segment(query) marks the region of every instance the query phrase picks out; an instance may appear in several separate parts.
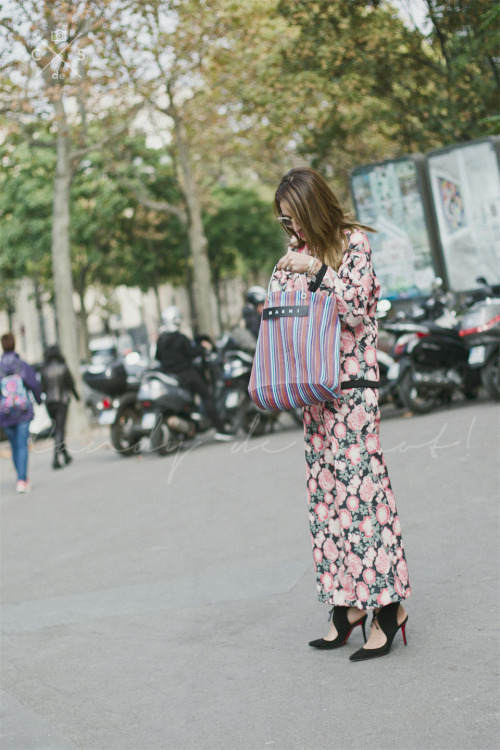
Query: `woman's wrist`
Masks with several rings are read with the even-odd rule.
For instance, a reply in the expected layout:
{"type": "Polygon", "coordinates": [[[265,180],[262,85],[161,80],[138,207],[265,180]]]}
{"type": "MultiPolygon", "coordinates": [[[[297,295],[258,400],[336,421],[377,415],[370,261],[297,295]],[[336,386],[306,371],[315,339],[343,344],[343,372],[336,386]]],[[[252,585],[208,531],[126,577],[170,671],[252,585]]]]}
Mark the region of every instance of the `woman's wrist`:
{"type": "Polygon", "coordinates": [[[316,259],[312,258],[307,269],[306,269],[305,273],[308,278],[312,275],[313,275],[313,268],[315,264],[315,260],[316,259]]]}
{"type": "Polygon", "coordinates": [[[305,273],[308,279],[314,280],[317,274],[322,267],[322,263],[316,258],[312,258],[312,259],[305,273]]]}
{"type": "Polygon", "coordinates": [[[328,270],[328,265],[324,264],[319,261],[319,268],[314,267],[315,273],[310,279],[309,287],[309,291],[313,292],[318,290],[322,283],[327,270],[328,270]]]}

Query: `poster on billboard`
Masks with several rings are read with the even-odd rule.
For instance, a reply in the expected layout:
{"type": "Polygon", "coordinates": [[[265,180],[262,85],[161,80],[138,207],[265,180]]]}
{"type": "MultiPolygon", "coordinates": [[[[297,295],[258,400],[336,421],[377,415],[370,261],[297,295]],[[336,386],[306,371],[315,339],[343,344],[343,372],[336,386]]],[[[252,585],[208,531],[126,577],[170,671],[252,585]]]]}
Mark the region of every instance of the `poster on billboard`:
{"type": "Polygon", "coordinates": [[[482,276],[492,285],[500,283],[500,169],[493,142],[489,139],[462,144],[427,154],[428,172],[449,288],[456,292],[467,291],[477,287],[476,279],[482,276]]]}
{"type": "Polygon", "coordinates": [[[375,229],[376,233],[370,235],[375,270],[381,285],[381,296],[390,299],[404,299],[428,294],[432,283],[436,275],[426,217],[421,183],[414,158],[410,157],[356,168],[351,174],[351,188],[357,219],[375,229]]]}

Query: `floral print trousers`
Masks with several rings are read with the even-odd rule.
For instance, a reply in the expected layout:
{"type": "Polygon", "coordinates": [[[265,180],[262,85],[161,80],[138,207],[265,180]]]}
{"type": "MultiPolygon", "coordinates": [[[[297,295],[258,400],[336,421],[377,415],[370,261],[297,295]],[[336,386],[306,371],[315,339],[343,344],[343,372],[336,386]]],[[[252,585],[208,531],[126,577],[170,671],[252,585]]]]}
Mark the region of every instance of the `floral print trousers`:
{"type": "Polygon", "coordinates": [[[370,609],[405,599],[411,595],[398,515],[379,438],[379,419],[378,394],[374,389],[360,388],[345,390],[337,400],[304,408],[304,423],[308,505],[319,600],[333,605],[370,609]]]}

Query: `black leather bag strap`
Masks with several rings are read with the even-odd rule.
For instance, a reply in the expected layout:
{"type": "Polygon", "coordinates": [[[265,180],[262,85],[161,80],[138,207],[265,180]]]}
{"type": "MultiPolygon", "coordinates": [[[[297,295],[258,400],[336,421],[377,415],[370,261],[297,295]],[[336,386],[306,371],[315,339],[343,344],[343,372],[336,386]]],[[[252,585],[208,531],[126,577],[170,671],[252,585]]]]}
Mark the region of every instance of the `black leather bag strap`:
{"type": "Polygon", "coordinates": [[[318,289],[326,273],[328,267],[326,264],[322,264],[322,265],[316,276],[315,280],[311,281],[308,287],[309,291],[314,292],[318,289]]]}
{"type": "Polygon", "coordinates": [[[354,388],[369,388],[378,389],[380,385],[379,381],[373,381],[365,379],[352,379],[341,383],[341,390],[346,390],[354,388]]]}

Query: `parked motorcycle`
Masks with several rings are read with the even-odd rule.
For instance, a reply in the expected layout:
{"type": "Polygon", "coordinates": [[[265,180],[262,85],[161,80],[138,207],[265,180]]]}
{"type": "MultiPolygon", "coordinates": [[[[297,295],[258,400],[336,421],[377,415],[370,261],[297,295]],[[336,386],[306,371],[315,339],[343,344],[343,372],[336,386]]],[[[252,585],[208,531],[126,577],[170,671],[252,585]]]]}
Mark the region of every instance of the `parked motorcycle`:
{"type": "Polygon", "coordinates": [[[408,409],[417,413],[428,413],[440,404],[449,402],[455,392],[460,392],[467,398],[477,397],[480,381],[477,371],[470,367],[468,361],[468,351],[459,333],[460,319],[451,308],[449,299],[442,293],[440,279],[433,287],[431,296],[418,311],[413,313],[413,320],[395,322],[394,329],[398,334],[394,347],[394,355],[398,362],[398,392],[403,405],[408,409]]]}
{"type": "MultiPolygon", "coordinates": [[[[137,449],[142,437],[149,437],[151,450],[162,456],[167,454],[182,444],[184,440],[194,438],[197,433],[202,433],[212,427],[211,421],[201,411],[192,392],[182,386],[178,378],[172,374],[166,374],[158,370],[151,370],[146,373],[139,388],[135,409],[135,419],[124,426],[129,442],[129,450],[122,454],[127,455],[137,449]]],[[[114,447],[118,449],[119,440],[113,440],[114,447]]]]}
{"type": "Polygon", "coordinates": [[[485,295],[485,299],[475,302],[462,318],[460,326],[459,334],[468,352],[468,366],[479,373],[482,383],[491,398],[495,400],[500,400],[500,298],[494,297],[493,291],[487,284],[483,277],[477,280],[482,284],[485,295]]]}
{"type": "MultiPolygon", "coordinates": [[[[159,369],[148,369],[142,378],[137,393],[133,401],[111,427],[111,437],[114,448],[125,457],[138,451],[142,438],[149,438],[151,450],[165,456],[181,445],[185,440],[189,440],[213,427],[212,422],[204,412],[203,404],[199,402],[192,392],[182,385],[182,381],[176,374],[165,374],[159,369]]],[[[193,365],[200,369],[208,383],[220,414],[224,414],[222,409],[225,397],[224,382],[220,357],[216,352],[207,352],[200,358],[193,359],[193,365]]],[[[227,431],[232,432],[230,423],[227,431]]]]}
{"type": "Polygon", "coordinates": [[[110,425],[113,445],[121,453],[133,452],[135,445],[131,443],[131,436],[127,429],[136,419],[136,401],[137,393],[143,375],[147,369],[149,361],[141,356],[138,352],[132,352],[126,356],[107,363],[96,363],[89,365],[83,375],[84,383],[99,394],[99,399],[96,404],[99,425],[110,425]]]}

